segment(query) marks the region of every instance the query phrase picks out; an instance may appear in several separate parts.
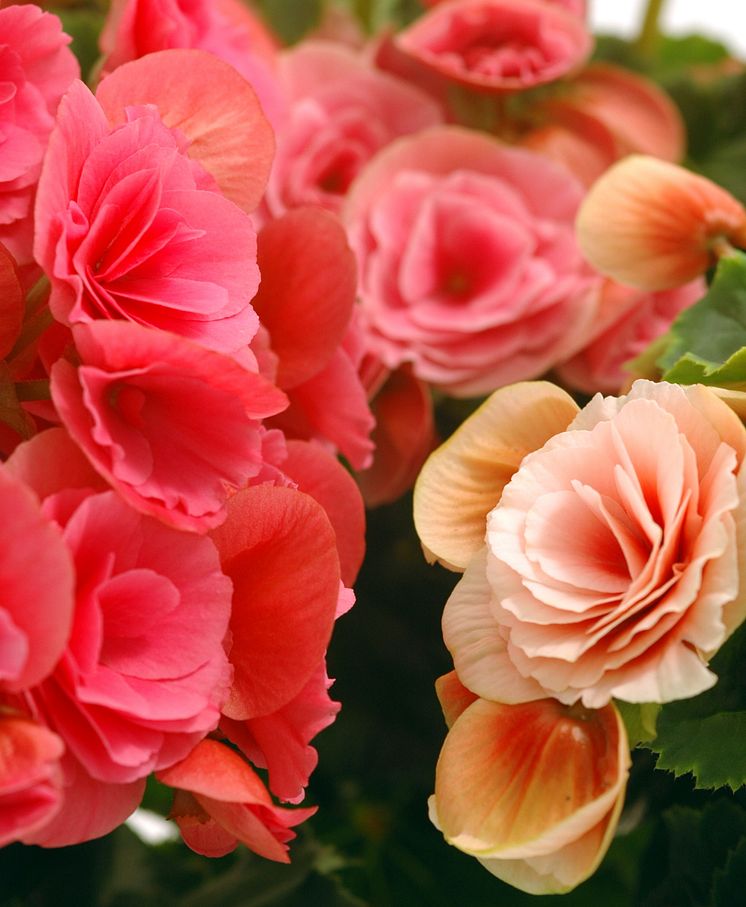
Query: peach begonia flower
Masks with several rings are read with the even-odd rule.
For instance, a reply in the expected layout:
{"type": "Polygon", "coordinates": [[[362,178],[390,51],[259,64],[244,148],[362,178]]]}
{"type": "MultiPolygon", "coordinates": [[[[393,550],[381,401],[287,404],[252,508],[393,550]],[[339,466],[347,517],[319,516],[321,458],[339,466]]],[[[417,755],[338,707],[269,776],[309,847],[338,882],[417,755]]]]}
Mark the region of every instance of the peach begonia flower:
{"type": "Polygon", "coordinates": [[[453,0],[438,4],[397,36],[396,45],[420,64],[451,80],[484,91],[501,93],[519,91],[554,81],[578,70],[590,55],[593,39],[581,18],[554,4],[533,0],[453,0]]]}
{"type": "Polygon", "coordinates": [[[0,14],[0,83],[3,87],[0,97],[0,241],[8,247],[20,265],[29,265],[32,260],[34,195],[47,142],[54,123],[54,116],[60,99],[71,83],[80,73],[79,65],[68,45],[71,39],[63,33],[60,20],[50,13],[43,12],[35,5],[3,5],[0,14]]]}
{"type": "Polygon", "coordinates": [[[27,716],[0,706],[0,847],[23,838],[45,825],[59,810],[62,804],[61,779],[59,760],[64,750],[64,743],[56,734],[27,716]]]}
{"type": "Polygon", "coordinates": [[[746,617],[746,598],[739,590],[739,577],[746,568],[746,474],[742,467],[746,446],[746,429],[732,410],[707,388],[638,381],[624,398],[596,396],[580,413],[570,396],[547,383],[521,384],[498,390],[425,464],[415,490],[415,518],[420,538],[432,556],[465,572],[445,606],[443,632],[461,682],[482,698],[509,704],[553,697],[564,703],[599,709],[613,697],[632,702],[662,702],[694,696],[717,682],[706,662],[746,617]]]}
{"type": "Polygon", "coordinates": [[[616,164],[596,182],[582,204],[577,219],[578,240],[586,257],[601,272],[623,283],[651,291],[681,286],[703,274],[730,245],[741,247],[746,245],[746,210],[731,194],[706,178],[673,164],[650,157],[633,155],[616,164]]]}
{"type": "Polygon", "coordinates": [[[530,894],[562,893],[574,888],[595,871],[611,842],[623,804],[630,761],[629,748],[623,722],[612,703],[598,711],[563,705],[552,698],[510,705],[477,698],[462,686],[455,672],[440,678],[436,686],[450,729],[437,764],[434,795],[430,802],[431,818],[450,844],[478,858],[481,864],[500,879],[530,894]]]}
{"type": "Polygon", "coordinates": [[[536,153],[508,146],[480,133],[456,127],[437,127],[395,142],[376,156],[353,184],[344,212],[352,247],[358,258],[361,313],[370,351],[392,369],[409,362],[415,376],[456,396],[476,396],[508,382],[537,376],[575,353],[592,333],[600,279],[586,264],[576,244],[573,223],[584,189],[565,169],[536,153]]]}
{"type": "Polygon", "coordinates": [[[277,43],[259,17],[238,0],[113,0],[100,37],[100,45],[103,56],[101,66],[105,75],[123,64],[154,52],[171,49],[199,49],[207,51],[230,64],[249,82],[259,98],[265,113],[275,128],[283,120],[284,104],[277,71],[277,43]]]}
{"type": "Polygon", "coordinates": [[[74,83],[61,103],[44,164],[37,197],[35,253],[53,285],[49,304],[56,319],[70,325],[101,319],[129,320],[177,333],[226,352],[241,351],[256,333],[259,321],[249,302],[259,285],[254,228],[245,210],[266,177],[273,139],[253,92],[231,67],[202,51],[169,51],[127,64],[101,83],[95,98],[81,82],[74,83]],[[247,138],[246,121],[254,144],[235,147],[247,138]],[[218,99],[210,84],[224,86],[218,99]]]}
{"type": "Polygon", "coordinates": [[[606,280],[602,290],[596,324],[596,333],[590,342],[572,358],[554,369],[562,382],[586,393],[618,393],[631,378],[631,374],[624,369],[625,363],[642,353],[653,341],[667,331],[678,314],[702,298],[706,292],[706,282],[700,277],[683,286],[660,292],[647,292],[606,280]]]}

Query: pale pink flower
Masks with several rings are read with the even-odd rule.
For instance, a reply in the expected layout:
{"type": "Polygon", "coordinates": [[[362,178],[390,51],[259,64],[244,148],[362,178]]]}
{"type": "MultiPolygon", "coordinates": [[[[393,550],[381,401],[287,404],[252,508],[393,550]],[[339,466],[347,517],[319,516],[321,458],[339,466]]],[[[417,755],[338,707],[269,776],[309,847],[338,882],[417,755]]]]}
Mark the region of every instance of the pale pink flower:
{"type": "MultiPolygon", "coordinates": [[[[254,228],[247,214],[220,193],[214,179],[203,166],[189,157],[191,145],[183,132],[166,126],[161,111],[151,104],[126,106],[122,125],[112,125],[100,104],[82,83],[75,83],[62,101],[41,176],[36,207],[37,232],[34,252],[52,282],[50,307],[56,318],[69,326],[98,319],[124,319],[178,333],[217,349],[233,352],[242,349],[255,334],[259,321],[249,302],[259,285],[254,228]]],[[[99,89],[107,99],[111,84],[106,80],[99,89]]],[[[143,61],[130,65],[136,69],[145,65],[143,61]]]]}
{"type": "Polygon", "coordinates": [[[520,703],[549,697],[598,709],[613,697],[632,702],[664,702],[693,696],[717,682],[706,662],[746,617],[739,582],[746,554],[743,456],[746,452],[746,429],[730,408],[708,389],[637,381],[627,397],[595,397],[581,412],[564,392],[544,383],[516,385],[497,391],[425,465],[415,493],[415,517],[423,543],[433,556],[466,571],[445,607],[444,636],[463,684],[479,696],[496,702],[520,703]]]}
{"type": "Polygon", "coordinates": [[[430,802],[430,816],[450,844],[476,857],[487,870],[509,884],[533,895],[570,891],[593,873],[610,846],[622,808],[630,763],[629,748],[623,721],[612,703],[599,711],[564,706],[552,698],[513,706],[477,698],[462,686],[454,672],[439,679],[436,687],[450,729],[437,764],[434,794],[430,802]]]}
{"type": "Polygon", "coordinates": [[[706,292],[705,280],[697,279],[681,287],[666,291],[645,292],[608,280],[604,283],[596,323],[596,332],[592,340],[572,358],[554,369],[563,382],[586,393],[617,393],[632,376],[625,368],[625,363],[639,355],[656,339],[667,331],[678,314],[702,298],[706,292]]]}
{"type": "Polygon", "coordinates": [[[281,56],[281,72],[289,106],[288,117],[278,133],[278,147],[265,198],[268,213],[275,218],[289,208],[313,204],[338,213],[350,183],[373,155],[396,138],[439,123],[443,119],[435,102],[418,89],[395,77],[375,69],[353,50],[327,41],[306,41],[281,56]]]}
{"type": "Polygon", "coordinates": [[[193,48],[208,51],[233,66],[251,85],[258,96],[265,113],[276,128],[282,120],[284,103],[277,73],[276,54],[276,41],[259,17],[238,0],[113,0],[100,37],[100,45],[103,56],[101,66],[105,74],[130,61],[160,50],[193,48]]]}
{"type": "Polygon", "coordinates": [[[205,739],[182,761],[158,774],[159,781],[177,789],[170,815],[177,822],[185,842],[191,849],[208,856],[222,856],[232,851],[240,842],[265,858],[285,863],[289,862],[287,842],[296,836],[291,828],[313,815],[317,808],[291,809],[275,806],[262,781],[247,762],[236,752],[217,740],[205,739]]]}
{"type": "Polygon", "coordinates": [[[438,4],[396,37],[398,47],[420,64],[451,80],[483,91],[514,92],[555,81],[580,69],[592,50],[593,40],[581,17],[564,10],[561,5],[532,0],[451,0],[438,4]]]}
{"type": "Polygon", "coordinates": [[[538,154],[510,147],[477,132],[443,127],[400,140],[378,154],[354,184],[345,209],[351,243],[358,259],[362,311],[370,349],[391,369],[411,361],[415,376],[458,396],[478,395],[513,380],[538,376],[582,347],[593,328],[599,280],[583,260],[574,238],[573,221],[582,197],[582,187],[568,172],[538,154]]]}
{"type": "Polygon", "coordinates": [[[0,241],[7,246],[22,266],[32,261],[33,211],[34,195],[47,142],[54,123],[54,116],[60,98],[80,72],[77,60],[67,46],[71,39],[62,32],[60,20],[52,14],[43,12],[35,5],[5,5],[0,11],[0,83],[3,87],[0,97],[0,241]]]}
{"type": "Polygon", "coordinates": [[[231,489],[240,488],[260,473],[263,466],[261,420],[280,411],[287,404],[284,395],[265,379],[226,356],[171,334],[120,321],[99,321],[77,327],[73,330],[79,363],[59,359],[51,369],[52,396],[62,422],[98,472],[134,507],[180,528],[204,532],[225,518],[225,503],[231,489]]]}
{"type": "Polygon", "coordinates": [[[700,276],[732,245],[746,246],[746,210],[730,193],[706,178],[673,164],[651,157],[633,155],[616,164],[595,183],[583,203],[577,218],[578,240],[587,258],[599,271],[621,282],[647,290],[661,290],[681,286],[700,276]]]}
{"type": "Polygon", "coordinates": [[[62,802],[60,760],[65,745],[56,734],[28,717],[3,708],[0,714],[0,846],[19,840],[43,827],[59,810],[62,802]]]}

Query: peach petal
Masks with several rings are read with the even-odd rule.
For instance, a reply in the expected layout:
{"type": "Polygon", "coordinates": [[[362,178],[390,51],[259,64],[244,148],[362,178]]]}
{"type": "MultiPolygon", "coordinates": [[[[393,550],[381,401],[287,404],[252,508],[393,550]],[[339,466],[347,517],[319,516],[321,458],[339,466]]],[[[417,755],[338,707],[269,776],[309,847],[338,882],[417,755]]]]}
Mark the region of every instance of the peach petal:
{"type": "Polygon", "coordinates": [[[96,96],[111,124],[119,125],[126,121],[125,107],[156,104],[165,125],[180,130],[190,142],[188,154],[212,175],[225,195],[248,213],[255,209],[264,191],[274,155],[273,132],[249,83],[231,66],[206,51],[192,49],[159,51],[122,65],[100,83],[96,96]]]}
{"type": "Polygon", "coordinates": [[[463,570],[484,542],[485,518],[499,500],[503,490],[525,455],[539,448],[553,435],[564,430],[577,412],[577,405],[565,392],[545,382],[519,383],[496,391],[426,462],[415,485],[414,508],[415,524],[423,546],[437,560],[455,570],[463,570]]]}
{"type": "Polygon", "coordinates": [[[444,743],[436,771],[435,794],[438,819],[446,839],[460,849],[478,856],[523,859],[549,855],[584,835],[611,813],[624,790],[629,764],[629,751],[623,724],[613,705],[594,713],[564,707],[551,698],[515,706],[477,700],[456,720],[444,743]]]}
{"type": "Polygon", "coordinates": [[[542,698],[545,692],[533,679],[522,677],[508,657],[505,641],[490,609],[492,591],[486,578],[486,549],[482,549],[474,558],[446,603],[443,615],[443,634],[445,643],[453,657],[456,671],[466,687],[483,698],[509,703],[524,702],[542,698]]]}
{"type": "Polygon", "coordinates": [[[435,685],[436,692],[448,727],[452,726],[455,721],[478,697],[461,683],[455,670],[443,675],[436,680],[435,685]]]}
{"type": "Polygon", "coordinates": [[[675,165],[650,157],[633,155],[610,168],[594,185],[581,206],[576,223],[579,244],[589,261],[601,272],[621,282],[647,290],[662,290],[684,285],[705,272],[715,259],[712,245],[724,239],[738,246],[746,245],[746,210],[732,195],[709,180],[675,165]]]}

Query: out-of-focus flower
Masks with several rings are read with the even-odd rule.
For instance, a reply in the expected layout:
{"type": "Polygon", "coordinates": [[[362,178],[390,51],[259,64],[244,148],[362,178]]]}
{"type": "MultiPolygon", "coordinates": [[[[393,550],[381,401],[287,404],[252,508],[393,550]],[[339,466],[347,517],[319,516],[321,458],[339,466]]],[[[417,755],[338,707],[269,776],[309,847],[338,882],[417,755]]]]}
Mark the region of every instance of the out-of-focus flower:
{"type": "Polygon", "coordinates": [[[370,158],[380,149],[398,137],[440,123],[442,117],[435,102],[418,89],[395,77],[375,69],[352,50],[327,41],[307,41],[281,55],[281,73],[289,105],[288,118],[278,133],[278,147],[265,199],[268,212],[275,218],[289,208],[313,203],[338,213],[350,184],[370,158]]]}
{"type": "Polygon", "coordinates": [[[612,703],[597,711],[563,705],[551,698],[513,706],[472,697],[453,673],[440,679],[437,687],[450,728],[437,764],[434,796],[431,800],[431,817],[449,843],[479,859],[480,863],[497,877],[522,890],[534,894],[560,893],[574,888],[593,873],[610,845],[622,807],[630,762],[628,741],[622,720],[612,703]]]}
{"type": "Polygon", "coordinates": [[[16,841],[34,832],[48,822],[60,808],[62,802],[59,760],[64,750],[64,744],[56,734],[26,716],[2,709],[0,713],[0,846],[16,841]]]}
{"type": "Polygon", "coordinates": [[[48,138],[54,123],[54,117],[60,98],[80,72],[77,60],[67,46],[71,39],[63,33],[59,18],[32,5],[5,5],[0,11],[0,81],[3,85],[0,106],[0,241],[8,247],[20,265],[27,265],[32,261],[33,220],[32,216],[34,195],[48,138]]]}
{"type": "Polygon", "coordinates": [[[742,463],[746,448],[746,430],[735,414],[708,389],[638,381],[626,397],[595,397],[580,413],[571,398],[548,383],[520,384],[497,391],[425,465],[415,491],[415,520],[424,546],[436,558],[466,572],[445,607],[444,636],[463,684],[482,698],[505,703],[527,702],[551,696],[565,703],[601,708],[613,697],[632,702],[663,702],[693,696],[716,683],[706,662],[745,618],[746,605],[737,580],[745,567],[746,544],[741,527],[746,503],[742,463]]]}
{"type": "Polygon", "coordinates": [[[746,210],[732,195],[708,179],[675,165],[651,157],[631,156],[612,167],[592,188],[582,205],[577,220],[578,239],[586,256],[598,270],[621,282],[647,290],[661,290],[681,286],[703,274],[730,245],[746,246],[746,210]]]}
{"type": "Polygon", "coordinates": [[[584,63],[592,50],[593,39],[581,18],[562,9],[560,5],[533,0],[452,0],[438,4],[395,38],[398,47],[424,66],[449,79],[483,91],[502,92],[520,91],[553,81],[576,72],[584,63]]]}
{"type": "Polygon", "coordinates": [[[103,56],[100,66],[105,75],[123,64],[154,52],[170,49],[199,49],[207,51],[230,64],[249,82],[258,96],[266,115],[275,127],[281,123],[284,111],[284,102],[278,78],[276,57],[277,43],[260,18],[239,0],[113,0],[100,37],[100,45],[103,56]]]}
{"type": "Polygon", "coordinates": [[[219,741],[205,738],[183,761],[157,774],[161,782],[177,789],[171,815],[178,825],[184,840],[195,852],[215,857],[229,853],[241,842],[260,855],[279,862],[289,862],[287,842],[296,836],[290,829],[315,813],[315,807],[292,809],[275,806],[260,778],[240,755],[219,741]]]}
{"type": "Polygon", "coordinates": [[[354,184],[345,209],[351,243],[358,259],[361,309],[370,349],[391,369],[410,361],[415,376],[458,396],[476,395],[521,378],[536,377],[583,346],[592,331],[600,281],[583,260],[575,241],[573,225],[583,188],[565,169],[532,152],[507,146],[476,132],[443,126],[401,140],[379,153],[354,184]]]}
{"type": "Polygon", "coordinates": [[[99,321],[77,326],[73,331],[78,362],[59,359],[51,369],[52,397],[62,422],[98,472],[135,508],[179,528],[203,532],[222,521],[229,490],[242,487],[263,468],[261,420],[280,411],[286,404],[285,395],[260,375],[247,370],[230,358],[172,334],[121,321],[99,321]]]}
{"type": "Polygon", "coordinates": [[[589,344],[571,359],[556,368],[557,375],[567,384],[586,393],[617,393],[632,376],[624,368],[625,363],[642,353],[649,344],[668,330],[677,315],[703,297],[706,292],[706,282],[700,278],[681,287],[666,291],[646,292],[607,280],[602,291],[596,323],[597,332],[589,344]]]}
{"type": "MultiPolygon", "coordinates": [[[[257,331],[258,320],[249,302],[259,283],[254,229],[248,215],[219,192],[215,178],[190,156],[196,147],[209,141],[184,134],[184,124],[173,130],[164,121],[173,105],[190,107],[199,91],[193,80],[200,73],[233,83],[232,115],[264,119],[250,90],[230,67],[204,53],[172,51],[129,64],[129,77],[136,83],[140,70],[151,72],[155,61],[165,81],[158,93],[170,97],[160,109],[139,99],[119,110],[117,85],[124,67],[100,86],[99,93],[107,100],[103,107],[80,82],[74,85],[62,101],[44,165],[37,198],[35,252],[52,283],[50,305],[55,318],[70,325],[102,318],[125,319],[178,333],[218,349],[233,352],[245,347],[257,331]],[[198,68],[194,77],[179,73],[180,88],[166,82],[182,53],[198,68]],[[125,122],[114,126],[105,114],[122,115],[125,122]]],[[[208,131],[231,131],[229,126],[205,126],[208,131]]],[[[246,152],[243,163],[251,169],[254,163],[246,152]]],[[[208,137],[214,145],[219,133],[208,137]]]]}

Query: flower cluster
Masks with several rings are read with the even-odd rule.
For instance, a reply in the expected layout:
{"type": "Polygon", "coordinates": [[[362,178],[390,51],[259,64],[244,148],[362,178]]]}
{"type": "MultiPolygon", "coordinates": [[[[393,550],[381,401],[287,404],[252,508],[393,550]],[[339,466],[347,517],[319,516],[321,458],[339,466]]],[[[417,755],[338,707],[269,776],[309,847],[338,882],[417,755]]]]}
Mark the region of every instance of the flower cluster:
{"type": "MultiPolygon", "coordinates": [[[[320,208],[302,208],[257,230],[252,216],[265,191],[274,151],[274,133],[252,86],[231,64],[209,52],[238,3],[208,25],[199,47],[142,48],[122,30],[136,18],[135,4],[116,4],[101,43],[111,49],[95,94],[83,83],[58,18],[33,6],[4,6],[0,13],[2,143],[0,377],[2,392],[0,490],[3,509],[0,623],[0,845],[18,840],[50,847],[78,843],[108,833],[140,804],[149,774],[175,790],[172,814],[190,848],[216,857],[242,843],[269,859],[287,861],[287,843],[315,807],[298,807],[318,758],[310,739],[333,720],[340,706],[329,698],[325,657],[334,621],[354,603],[351,587],[362,559],[364,523],[361,495],[335,453],[362,467],[370,457],[372,418],[346,342],[353,326],[354,261],[341,223],[320,208]],[[354,376],[330,415],[325,389],[346,366],[354,376]]],[[[158,16],[157,4],[140,4],[139,15],[158,16]]]]}

